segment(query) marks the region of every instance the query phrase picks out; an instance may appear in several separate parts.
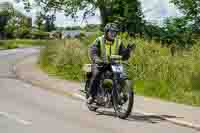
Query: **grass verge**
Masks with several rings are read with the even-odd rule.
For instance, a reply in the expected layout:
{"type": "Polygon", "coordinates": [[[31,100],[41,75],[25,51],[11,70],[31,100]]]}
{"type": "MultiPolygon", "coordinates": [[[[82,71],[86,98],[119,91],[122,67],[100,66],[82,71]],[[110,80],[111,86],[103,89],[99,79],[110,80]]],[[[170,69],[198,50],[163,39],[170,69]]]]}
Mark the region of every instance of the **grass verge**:
{"type": "Polygon", "coordinates": [[[39,40],[23,39],[18,39],[16,40],[0,40],[0,49],[11,49],[24,47],[39,46],[48,44],[50,42],[47,40],[39,40]]]}

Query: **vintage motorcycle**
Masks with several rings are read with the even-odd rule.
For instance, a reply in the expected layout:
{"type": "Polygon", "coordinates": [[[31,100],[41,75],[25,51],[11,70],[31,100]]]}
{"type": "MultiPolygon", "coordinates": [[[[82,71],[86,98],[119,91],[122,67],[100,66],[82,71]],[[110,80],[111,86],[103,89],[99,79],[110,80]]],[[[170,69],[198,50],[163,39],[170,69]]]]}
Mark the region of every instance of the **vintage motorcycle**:
{"type": "MultiPolygon", "coordinates": [[[[100,71],[100,79],[97,90],[97,96],[96,96],[93,104],[87,104],[88,107],[90,111],[95,111],[99,108],[114,108],[116,115],[120,118],[124,119],[128,117],[132,110],[133,105],[134,101],[134,94],[133,85],[131,81],[129,81],[127,76],[124,70],[125,69],[123,64],[122,63],[122,57],[118,55],[111,55],[110,58],[110,63],[104,63],[98,64],[98,67],[100,71]]],[[[84,86],[84,91],[86,95],[86,99],[90,98],[89,97],[89,92],[90,80],[92,76],[92,66],[91,64],[87,64],[83,66],[84,75],[85,79],[84,80],[85,85],[84,86]]]]}

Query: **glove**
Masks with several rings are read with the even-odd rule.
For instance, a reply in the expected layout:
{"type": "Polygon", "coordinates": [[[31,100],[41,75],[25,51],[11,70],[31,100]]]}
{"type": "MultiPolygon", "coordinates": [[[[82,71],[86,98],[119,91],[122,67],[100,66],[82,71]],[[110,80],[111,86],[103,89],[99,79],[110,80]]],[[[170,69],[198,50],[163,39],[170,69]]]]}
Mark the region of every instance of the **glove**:
{"type": "Polygon", "coordinates": [[[99,58],[95,58],[95,63],[98,64],[100,64],[104,62],[99,58]]]}
{"type": "Polygon", "coordinates": [[[127,48],[131,51],[132,50],[136,48],[136,45],[134,44],[128,44],[127,48]]]}

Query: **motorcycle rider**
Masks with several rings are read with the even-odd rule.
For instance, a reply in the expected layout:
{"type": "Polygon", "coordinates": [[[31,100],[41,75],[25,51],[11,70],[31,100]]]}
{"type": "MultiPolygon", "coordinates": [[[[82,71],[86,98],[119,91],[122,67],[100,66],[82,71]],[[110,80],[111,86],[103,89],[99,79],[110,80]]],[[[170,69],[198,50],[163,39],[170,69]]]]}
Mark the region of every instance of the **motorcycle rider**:
{"type": "Polygon", "coordinates": [[[89,49],[89,55],[92,61],[92,77],[90,81],[89,95],[90,95],[87,102],[88,104],[92,104],[94,100],[96,95],[100,77],[100,71],[97,66],[101,63],[104,62],[108,62],[109,57],[112,55],[120,55],[122,56],[122,60],[128,60],[131,52],[134,47],[134,45],[131,45],[129,44],[126,49],[122,41],[117,36],[118,31],[119,33],[119,29],[116,23],[109,23],[105,26],[104,31],[104,35],[97,38],[94,42],[89,49]]]}

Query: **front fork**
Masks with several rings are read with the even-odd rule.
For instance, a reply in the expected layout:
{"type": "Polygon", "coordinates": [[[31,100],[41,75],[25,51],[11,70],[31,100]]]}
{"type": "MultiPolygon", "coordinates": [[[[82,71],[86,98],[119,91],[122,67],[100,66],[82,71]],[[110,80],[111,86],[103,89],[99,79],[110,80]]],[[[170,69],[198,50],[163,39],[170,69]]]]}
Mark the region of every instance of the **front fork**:
{"type": "Polygon", "coordinates": [[[122,97],[124,97],[120,95],[123,90],[121,89],[125,89],[121,86],[125,85],[125,81],[128,80],[128,75],[127,77],[126,73],[114,73],[113,76],[113,86],[112,93],[112,97],[115,96],[115,100],[116,98],[119,104],[122,102],[120,102],[122,97]]]}

